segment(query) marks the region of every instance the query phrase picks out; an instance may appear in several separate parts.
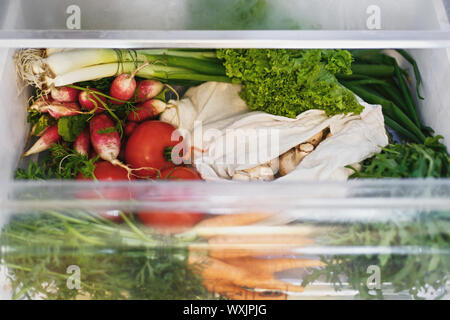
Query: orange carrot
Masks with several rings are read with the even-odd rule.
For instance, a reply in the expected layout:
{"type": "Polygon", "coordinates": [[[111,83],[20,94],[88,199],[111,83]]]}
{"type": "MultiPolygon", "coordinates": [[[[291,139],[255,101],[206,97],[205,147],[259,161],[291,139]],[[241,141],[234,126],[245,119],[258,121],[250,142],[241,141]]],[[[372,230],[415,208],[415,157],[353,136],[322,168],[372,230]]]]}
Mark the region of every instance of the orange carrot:
{"type": "Polygon", "coordinates": [[[225,260],[226,263],[242,269],[251,270],[256,273],[264,273],[273,274],[273,273],[291,269],[300,268],[321,267],[325,265],[321,260],[307,259],[283,258],[271,259],[264,259],[249,257],[244,258],[234,258],[225,260]]]}
{"type": "Polygon", "coordinates": [[[285,293],[272,291],[266,291],[262,292],[250,291],[238,286],[228,282],[220,281],[220,280],[215,282],[211,281],[204,281],[204,285],[207,290],[213,293],[215,293],[233,300],[286,300],[287,296],[285,293]]]}
{"type": "Polygon", "coordinates": [[[202,221],[197,224],[196,227],[228,227],[248,225],[262,220],[271,216],[273,214],[265,213],[243,213],[239,214],[229,214],[216,216],[202,221]]]}
{"type": "Polygon", "coordinates": [[[308,238],[296,235],[284,234],[271,235],[261,234],[239,234],[235,235],[225,235],[215,236],[209,239],[209,243],[212,245],[220,244],[221,245],[228,245],[232,246],[241,244],[242,245],[277,245],[281,244],[284,245],[301,246],[308,245],[314,243],[313,239],[308,238]]]}
{"type": "Polygon", "coordinates": [[[232,248],[224,249],[210,249],[209,252],[210,257],[223,260],[224,259],[238,258],[251,257],[276,256],[280,256],[290,254],[293,252],[280,247],[279,249],[274,248],[262,249],[249,249],[251,248],[243,249],[232,248]]]}
{"type": "Polygon", "coordinates": [[[303,292],[304,288],[301,286],[291,284],[274,278],[272,274],[255,275],[249,271],[233,266],[219,260],[204,256],[204,257],[194,254],[190,254],[188,263],[201,266],[196,272],[200,272],[201,276],[204,280],[213,280],[220,279],[226,282],[230,282],[235,285],[243,287],[280,291],[287,292],[285,291],[303,292]]]}
{"type": "Polygon", "coordinates": [[[242,257],[276,255],[274,256],[284,255],[292,253],[292,249],[309,245],[314,243],[314,240],[308,238],[292,235],[235,235],[231,236],[216,236],[209,239],[208,242],[210,246],[209,255],[215,258],[222,259],[237,258],[242,257]]]}

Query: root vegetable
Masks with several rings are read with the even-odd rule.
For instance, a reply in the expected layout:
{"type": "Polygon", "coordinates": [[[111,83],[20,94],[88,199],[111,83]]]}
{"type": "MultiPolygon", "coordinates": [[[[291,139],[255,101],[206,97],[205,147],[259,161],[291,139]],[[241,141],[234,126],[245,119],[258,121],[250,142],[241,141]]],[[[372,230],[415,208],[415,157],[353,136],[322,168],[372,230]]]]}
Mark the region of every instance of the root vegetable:
{"type": "MultiPolygon", "coordinates": [[[[117,99],[124,101],[129,101],[135,94],[137,88],[137,84],[135,78],[136,75],[140,70],[148,65],[148,63],[144,63],[130,74],[126,73],[122,73],[115,78],[110,87],[110,96],[117,99]]],[[[123,103],[113,100],[110,101],[114,104],[121,104],[123,103]]],[[[148,86],[144,86],[147,88],[148,90],[148,86]]]]}
{"type": "Polygon", "coordinates": [[[67,87],[59,87],[57,88],[52,88],[51,91],[51,97],[55,100],[61,102],[74,102],[78,101],[79,90],[73,88],[67,87]]]}
{"type": "Polygon", "coordinates": [[[156,99],[145,101],[145,102],[137,105],[135,110],[128,115],[127,120],[131,121],[140,122],[145,120],[154,118],[165,110],[167,106],[167,104],[160,100],[156,99]]]}
{"type": "Polygon", "coordinates": [[[101,159],[114,163],[112,162],[116,161],[120,151],[120,138],[117,130],[110,132],[101,132],[115,127],[114,122],[105,114],[100,114],[93,117],[90,121],[90,137],[91,143],[94,149],[100,157],[101,159]]]}
{"type": "Polygon", "coordinates": [[[96,108],[95,114],[96,113],[100,113],[105,110],[102,103],[106,103],[106,99],[104,96],[98,95],[94,93],[88,92],[90,91],[95,92],[100,92],[99,90],[95,89],[89,89],[89,91],[83,91],[79,92],[78,100],[82,108],[86,110],[90,111],[96,108]]]}
{"type": "Polygon", "coordinates": [[[250,271],[244,270],[221,261],[217,259],[191,254],[189,257],[189,263],[204,266],[198,270],[197,270],[201,275],[203,279],[220,279],[238,286],[258,289],[275,290],[285,292],[291,291],[294,292],[303,292],[304,288],[301,286],[291,284],[274,278],[273,274],[255,275],[250,271]]]}
{"type": "MultiPolygon", "coordinates": [[[[117,99],[121,100],[126,101],[130,100],[133,96],[136,89],[136,81],[132,75],[126,74],[121,74],[116,77],[111,85],[110,90],[110,96],[117,99]]],[[[112,100],[111,101],[112,103],[116,104],[120,104],[122,103],[112,100]]]]}
{"type": "Polygon", "coordinates": [[[208,242],[210,246],[209,255],[212,257],[219,259],[225,259],[264,256],[280,256],[288,254],[292,254],[292,250],[306,245],[310,245],[314,243],[314,240],[303,236],[289,235],[265,235],[223,235],[210,237],[208,242]]]}
{"type": "Polygon", "coordinates": [[[272,216],[272,214],[266,213],[242,213],[238,214],[229,214],[216,216],[202,221],[195,226],[201,228],[218,227],[225,227],[242,226],[252,224],[260,221],[272,216]]]}
{"type": "Polygon", "coordinates": [[[291,269],[302,268],[323,267],[325,264],[321,261],[317,259],[284,258],[266,259],[250,257],[245,258],[236,258],[228,259],[224,262],[243,269],[251,270],[255,273],[260,274],[271,274],[291,269]]]}
{"type": "Polygon", "coordinates": [[[233,284],[231,282],[221,281],[223,280],[213,281],[205,280],[203,283],[204,287],[210,292],[215,293],[233,300],[286,300],[287,296],[285,293],[273,291],[263,291],[265,292],[250,291],[246,289],[233,284]]]}
{"type": "Polygon", "coordinates": [[[85,128],[79,135],[74,142],[74,150],[83,155],[88,155],[89,151],[90,144],[89,129],[85,128]]]}
{"type": "Polygon", "coordinates": [[[156,80],[142,80],[137,82],[136,97],[136,101],[141,102],[143,102],[153,98],[159,94],[163,89],[165,85],[161,82],[156,80]]]}
{"type": "Polygon", "coordinates": [[[60,139],[60,135],[58,133],[58,127],[59,126],[55,125],[46,130],[45,132],[36,142],[27,152],[25,152],[24,156],[29,156],[29,155],[41,152],[50,148],[52,144],[56,143],[60,139]]]}
{"type": "Polygon", "coordinates": [[[54,119],[58,119],[62,117],[68,116],[72,116],[77,115],[82,113],[78,104],[73,102],[59,102],[53,101],[49,102],[42,99],[40,99],[33,103],[30,109],[35,110],[42,113],[49,113],[54,119]]]}
{"type": "Polygon", "coordinates": [[[131,122],[131,121],[127,123],[124,129],[124,133],[126,136],[130,136],[134,131],[138,125],[139,124],[135,122],[131,122]]]}

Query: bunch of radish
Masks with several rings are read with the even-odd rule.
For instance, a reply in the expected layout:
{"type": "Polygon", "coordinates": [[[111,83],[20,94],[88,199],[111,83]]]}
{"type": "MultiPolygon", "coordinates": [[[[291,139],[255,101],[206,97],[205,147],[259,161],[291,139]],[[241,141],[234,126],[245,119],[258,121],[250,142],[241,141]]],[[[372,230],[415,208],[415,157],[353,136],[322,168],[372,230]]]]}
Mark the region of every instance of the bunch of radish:
{"type": "MultiPolygon", "coordinates": [[[[37,112],[47,114],[52,118],[57,120],[63,117],[74,116],[82,114],[92,114],[89,125],[90,130],[84,130],[73,144],[73,149],[83,155],[88,154],[91,146],[101,158],[114,164],[118,164],[117,159],[120,149],[121,141],[117,132],[105,133],[98,133],[115,126],[113,120],[107,115],[106,110],[107,103],[120,104],[130,101],[135,104],[135,111],[131,112],[127,119],[125,135],[129,137],[139,122],[157,117],[167,106],[165,102],[153,98],[163,90],[164,84],[156,80],[145,80],[135,81],[135,72],[131,74],[121,74],[115,78],[109,89],[110,100],[107,94],[93,88],[85,88],[81,90],[70,86],[55,88],[51,90],[49,95],[43,96],[33,102],[29,109],[37,112]]],[[[54,125],[40,132],[40,138],[23,156],[28,156],[49,149],[52,144],[60,141],[61,137],[58,133],[58,125],[54,125]]]]}
{"type": "MultiPolygon", "coordinates": [[[[85,129],[78,135],[72,145],[72,149],[79,154],[90,158],[98,157],[93,174],[94,179],[108,181],[144,179],[160,179],[201,180],[199,173],[194,169],[183,165],[175,166],[172,156],[180,156],[185,146],[182,137],[173,125],[156,119],[167,107],[166,103],[155,97],[163,91],[165,85],[157,80],[136,80],[134,74],[120,74],[112,82],[108,92],[102,92],[93,88],[72,86],[53,88],[48,96],[41,97],[33,103],[30,109],[47,114],[56,121],[62,118],[84,114],[89,114],[85,129]],[[125,103],[131,103],[135,108],[123,119],[118,119],[111,115],[109,105],[118,108],[125,103]],[[123,136],[117,131],[118,121],[123,129],[123,136]]],[[[176,212],[172,213],[138,212],[138,216],[143,223],[157,227],[179,226],[196,222],[204,216],[200,213],[180,214],[176,212]]],[[[58,125],[52,125],[45,129],[34,145],[26,152],[25,156],[41,152],[50,148],[52,144],[57,143],[62,139],[58,131],[58,125]]],[[[129,191],[117,188],[108,193],[101,192],[100,197],[108,199],[130,199],[129,191]]],[[[99,214],[114,221],[122,221],[116,214],[106,211],[99,214]]],[[[84,177],[80,172],[75,180],[90,180],[90,177],[84,177]]],[[[83,195],[83,198],[99,197],[92,195],[83,195]]]]}

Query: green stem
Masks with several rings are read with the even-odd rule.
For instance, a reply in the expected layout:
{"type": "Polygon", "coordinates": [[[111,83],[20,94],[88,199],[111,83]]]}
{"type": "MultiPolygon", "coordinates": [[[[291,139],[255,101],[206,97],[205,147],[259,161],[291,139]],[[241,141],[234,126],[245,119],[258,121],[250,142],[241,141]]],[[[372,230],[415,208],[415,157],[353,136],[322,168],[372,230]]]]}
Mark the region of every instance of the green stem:
{"type": "Polygon", "coordinates": [[[147,55],[155,55],[159,56],[160,55],[176,57],[192,58],[200,60],[208,60],[217,59],[216,51],[198,51],[174,49],[148,49],[146,50],[138,50],[138,52],[147,55]]]}
{"type": "Polygon", "coordinates": [[[219,75],[226,75],[225,69],[219,60],[214,60],[210,61],[206,60],[202,60],[191,58],[175,56],[155,56],[149,55],[145,57],[147,57],[149,62],[160,62],[165,65],[173,67],[179,67],[184,68],[195,71],[202,74],[219,75]]]}
{"type": "Polygon", "coordinates": [[[166,161],[171,162],[172,162],[172,153],[173,147],[166,147],[163,152],[163,155],[166,161]]]}
{"type": "Polygon", "coordinates": [[[123,212],[120,212],[120,215],[124,221],[130,228],[132,230],[143,240],[147,242],[153,242],[140,230],[129,220],[123,212]]]}
{"type": "Polygon", "coordinates": [[[388,126],[397,132],[404,137],[407,138],[413,142],[420,143],[420,141],[415,135],[410,132],[393,120],[386,115],[384,115],[384,119],[387,126],[388,126]]]}
{"type": "Polygon", "coordinates": [[[382,65],[362,64],[361,64],[356,63],[352,64],[352,72],[355,74],[365,75],[374,77],[379,78],[383,78],[390,77],[394,76],[394,71],[395,71],[393,66],[386,65],[382,65]]]}
{"type": "Polygon", "coordinates": [[[422,82],[422,80],[420,72],[417,64],[414,58],[408,54],[405,50],[401,49],[397,49],[396,51],[404,57],[413,67],[414,72],[416,80],[416,91],[419,98],[423,100],[424,98],[421,96],[420,91],[420,86],[422,82]]]}
{"type": "Polygon", "coordinates": [[[421,126],[417,113],[417,112],[409,91],[405,80],[396,61],[394,59],[394,67],[397,80],[406,102],[406,105],[409,111],[408,113],[412,119],[418,127],[422,127],[421,126]]]}
{"type": "Polygon", "coordinates": [[[404,128],[412,133],[417,137],[418,141],[423,142],[425,141],[425,137],[422,132],[406,114],[398,107],[391,101],[387,100],[380,96],[358,85],[353,85],[343,82],[344,86],[345,86],[359,96],[364,100],[369,103],[374,104],[380,104],[383,108],[383,114],[402,125],[404,128]]]}

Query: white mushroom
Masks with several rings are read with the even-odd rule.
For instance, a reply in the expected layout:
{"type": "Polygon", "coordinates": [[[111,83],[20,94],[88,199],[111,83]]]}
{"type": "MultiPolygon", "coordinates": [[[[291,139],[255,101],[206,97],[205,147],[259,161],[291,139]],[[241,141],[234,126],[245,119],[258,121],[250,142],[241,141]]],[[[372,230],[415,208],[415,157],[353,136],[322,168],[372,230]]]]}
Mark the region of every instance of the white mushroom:
{"type": "Polygon", "coordinates": [[[325,131],[321,131],[319,132],[307,141],[307,143],[309,143],[313,145],[315,147],[323,140],[324,132],[325,131]]]}
{"type": "Polygon", "coordinates": [[[298,165],[309,153],[300,150],[299,146],[295,147],[297,148],[292,148],[287,152],[280,156],[279,167],[279,172],[281,176],[282,176],[286,175],[294,170],[298,165]]]}
{"type": "Polygon", "coordinates": [[[241,181],[250,181],[250,177],[249,175],[242,172],[237,172],[232,176],[232,180],[241,181]]]}
{"type": "Polygon", "coordinates": [[[269,164],[263,164],[252,168],[244,170],[243,171],[249,174],[250,180],[262,180],[267,181],[274,180],[274,174],[269,164]]]}
{"type": "Polygon", "coordinates": [[[299,151],[302,151],[308,153],[312,152],[314,149],[314,145],[313,145],[309,143],[303,143],[296,147],[299,151]]]}

